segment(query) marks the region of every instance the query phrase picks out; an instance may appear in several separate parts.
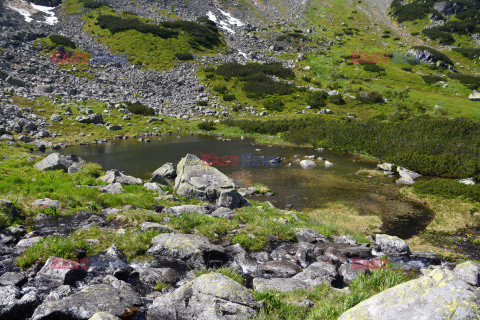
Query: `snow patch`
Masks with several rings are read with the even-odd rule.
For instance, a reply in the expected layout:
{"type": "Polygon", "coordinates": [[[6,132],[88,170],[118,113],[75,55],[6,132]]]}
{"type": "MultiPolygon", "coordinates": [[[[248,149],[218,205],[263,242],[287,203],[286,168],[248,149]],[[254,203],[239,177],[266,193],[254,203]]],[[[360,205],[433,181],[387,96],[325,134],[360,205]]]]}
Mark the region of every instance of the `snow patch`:
{"type": "Polygon", "coordinates": [[[30,22],[33,21],[33,20],[29,11],[27,10],[15,7],[9,4],[8,3],[8,7],[13,10],[17,12],[23,16],[26,22],[30,22]]]}
{"type": "Polygon", "coordinates": [[[48,16],[45,21],[46,24],[52,25],[56,24],[58,21],[58,19],[53,11],[56,8],[54,7],[41,6],[39,5],[31,4],[31,6],[35,9],[44,13],[48,16]]]}
{"type": "Polygon", "coordinates": [[[220,28],[224,30],[233,34],[236,32],[232,29],[233,26],[237,27],[244,26],[244,23],[240,20],[232,16],[227,12],[224,11],[220,9],[218,9],[223,16],[225,16],[225,18],[224,19],[220,19],[216,17],[214,13],[210,11],[207,13],[207,17],[212,21],[218,24],[220,28]]]}
{"type": "Polygon", "coordinates": [[[31,17],[33,13],[41,12],[45,13],[47,16],[45,21],[36,21],[38,22],[47,23],[45,24],[53,25],[57,23],[58,19],[53,11],[56,7],[49,7],[32,4],[27,2],[23,0],[14,1],[8,4],[8,7],[13,10],[17,12],[23,16],[26,22],[32,22],[33,20],[31,17]]]}

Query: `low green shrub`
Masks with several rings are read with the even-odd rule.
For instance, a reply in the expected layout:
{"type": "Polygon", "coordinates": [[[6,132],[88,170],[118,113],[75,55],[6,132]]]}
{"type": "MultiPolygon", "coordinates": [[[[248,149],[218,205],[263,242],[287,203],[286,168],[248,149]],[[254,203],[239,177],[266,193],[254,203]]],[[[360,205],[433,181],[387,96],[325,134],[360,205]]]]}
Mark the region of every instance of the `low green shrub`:
{"type": "Polygon", "coordinates": [[[270,99],[266,100],[263,104],[266,110],[271,111],[276,111],[280,112],[283,111],[284,107],[284,104],[282,100],[277,98],[275,99],[270,99]]]}
{"type": "Polygon", "coordinates": [[[236,98],[235,94],[224,94],[222,97],[224,101],[228,102],[235,101],[236,99],[236,98]]]}
{"type": "Polygon", "coordinates": [[[423,80],[426,84],[432,84],[436,83],[440,81],[445,81],[445,79],[443,77],[435,75],[423,75],[421,76],[423,80]]]}
{"type": "Polygon", "coordinates": [[[64,36],[58,35],[50,35],[49,38],[53,43],[74,49],[76,49],[77,46],[76,45],[70,38],[64,36]]]}
{"type": "Polygon", "coordinates": [[[386,69],[376,64],[372,63],[366,63],[365,65],[364,63],[363,69],[366,71],[379,73],[380,72],[384,72],[385,70],[386,69]]]}
{"type": "Polygon", "coordinates": [[[200,130],[207,131],[211,131],[216,129],[215,124],[213,121],[206,121],[198,124],[197,126],[200,130]]]}
{"type": "Polygon", "coordinates": [[[123,102],[126,104],[126,109],[132,113],[137,115],[154,116],[155,114],[155,110],[140,103],[123,102]]]}
{"type": "Polygon", "coordinates": [[[471,75],[468,75],[460,73],[449,73],[447,76],[450,78],[458,80],[461,83],[468,88],[474,90],[479,88],[480,86],[480,77],[475,76],[471,75]]]}
{"type": "Polygon", "coordinates": [[[189,53],[176,53],[175,56],[178,60],[185,61],[194,60],[194,58],[193,54],[189,53]]]}
{"type": "Polygon", "coordinates": [[[415,183],[413,187],[413,192],[420,195],[433,195],[452,199],[459,198],[464,200],[476,202],[480,202],[480,186],[476,185],[467,185],[460,183],[457,181],[438,179],[432,179],[428,180],[421,180],[415,183]]]}
{"type": "Polygon", "coordinates": [[[455,51],[460,53],[465,57],[466,57],[471,60],[473,60],[479,57],[480,57],[480,48],[453,48],[452,51],[455,51]]]}
{"type": "Polygon", "coordinates": [[[311,93],[310,94],[307,99],[307,103],[314,109],[317,109],[325,107],[328,96],[328,94],[324,91],[315,91],[311,93]]]}

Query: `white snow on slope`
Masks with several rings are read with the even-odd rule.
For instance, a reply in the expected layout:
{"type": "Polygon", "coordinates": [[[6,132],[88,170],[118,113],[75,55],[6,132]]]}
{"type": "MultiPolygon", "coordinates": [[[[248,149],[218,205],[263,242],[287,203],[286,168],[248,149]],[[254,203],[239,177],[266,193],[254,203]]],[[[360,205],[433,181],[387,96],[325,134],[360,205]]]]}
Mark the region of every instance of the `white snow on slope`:
{"type": "Polygon", "coordinates": [[[45,23],[52,25],[57,23],[58,21],[58,19],[53,11],[56,8],[54,7],[49,7],[32,4],[31,5],[32,7],[37,10],[43,12],[48,16],[45,21],[45,23]]]}
{"type": "Polygon", "coordinates": [[[47,16],[45,21],[36,21],[39,22],[44,23],[52,25],[57,23],[58,19],[53,11],[56,7],[49,7],[32,4],[28,2],[21,0],[15,0],[7,4],[9,8],[17,12],[23,16],[26,22],[32,22],[33,20],[31,16],[35,13],[40,12],[38,11],[45,13],[47,16]]]}
{"type": "Polygon", "coordinates": [[[218,9],[220,12],[224,17],[223,19],[217,18],[214,13],[210,11],[207,13],[207,17],[212,21],[218,24],[220,28],[224,30],[233,34],[236,32],[231,28],[234,26],[238,27],[244,25],[244,23],[240,20],[232,16],[227,12],[224,11],[220,9],[218,9]]]}

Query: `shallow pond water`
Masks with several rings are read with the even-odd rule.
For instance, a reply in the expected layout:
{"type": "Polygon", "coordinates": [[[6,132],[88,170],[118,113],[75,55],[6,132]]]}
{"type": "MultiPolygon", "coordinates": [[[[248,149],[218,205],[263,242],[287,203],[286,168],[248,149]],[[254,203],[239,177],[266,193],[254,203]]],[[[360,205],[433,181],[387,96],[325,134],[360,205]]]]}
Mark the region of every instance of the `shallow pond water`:
{"type": "Polygon", "coordinates": [[[204,153],[219,156],[238,156],[238,166],[221,166],[217,168],[233,179],[238,187],[248,187],[256,183],[261,183],[271,188],[276,195],[270,197],[259,196],[253,199],[267,200],[279,208],[291,205],[297,209],[318,208],[328,203],[338,202],[357,207],[362,214],[377,214],[382,218],[384,231],[390,234],[406,237],[416,234],[427,226],[433,218],[433,213],[423,205],[403,198],[398,193],[398,188],[393,178],[383,177],[372,177],[356,174],[360,169],[375,169],[375,164],[346,153],[325,151],[320,152],[307,148],[284,147],[256,145],[250,141],[237,139],[230,141],[221,141],[214,137],[193,136],[152,138],[150,143],[141,142],[130,140],[113,143],[85,146],[74,146],[61,151],[65,153],[73,153],[87,160],[101,164],[104,169],[118,169],[134,176],[149,179],[152,172],[166,162],[177,163],[186,153],[192,153],[201,158],[204,153]],[[247,165],[246,161],[241,160],[249,156],[279,156],[283,161],[275,166],[261,166],[247,165]],[[310,155],[316,155],[334,163],[333,167],[325,167],[324,162],[316,160],[317,167],[303,170],[297,161],[310,155]]]}

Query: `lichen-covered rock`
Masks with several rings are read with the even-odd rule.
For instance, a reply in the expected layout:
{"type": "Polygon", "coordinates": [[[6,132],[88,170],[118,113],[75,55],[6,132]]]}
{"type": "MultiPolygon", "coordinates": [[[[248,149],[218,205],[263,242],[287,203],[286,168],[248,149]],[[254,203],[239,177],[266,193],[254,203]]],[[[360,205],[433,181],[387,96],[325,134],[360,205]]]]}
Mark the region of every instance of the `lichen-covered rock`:
{"type": "Polygon", "coordinates": [[[148,311],[148,319],[153,320],[161,320],[165,319],[174,320],[188,320],[192,319],[203,320],[242,320],[252,318],[256,316],[260,305],[249,290],[231,279],[219,273],[209,273],[201,276],[170,293],[156,299],[148,311]]]}
{"type": "Polygon", "coordinates": [[[192,154],[187,154],[179,163],[177,167],[177,177],[175,181],[175,189],[178,195],[189,198],[193,198],[213,203],[219,206],[227,207],[232,209],[245,206],[249,204],[237,191],[233,181],[214,167],[202,165],[202,161],[196,156],[192,154]]]}
{"type": "Polygon", "coordinates": [[[211,243],[207,238],[199,235],[183,234],[170,234],[161,234],[152,239],[152,247],[148,249],[147,253],[154,256],[158,261],[172,263],[185,267],[199,267],[219,265],[225,263],[228,259],[227,255],[222,247],[211,243]]]}
{"type": "Polygon", "coordinates": [[[477,263],[471,261],[467,261],[456,266],[454,270],[454,273],[471,285],[476,286],[480,286],[480,265],[477,263]]]}
{"type": "Polygon", "coordinates": [[[95,313],[89,320],[120,320],[120,318],[113,315],[109,313],[103,312],[97,312],[99,313],[95,313]]]}
{"type": "Polygon", "coordinates": [[[428,320],[441,320],[448,319],[452,320],[469,319],[478,319],[480,315],[479,304],[480,306],[480,291],[460,278],[453,272],[449,270],[437,268],[427,275],[417,279],[409,281],[386,290],[362,302],[350,309],[340,316],[339,320],[369,320],[373,319],[380,320],[403,319],[428,320]]]}
{"type": "Polygon", "coordinates": [[[106,312],[119,317],[126,314],[129,314],[135,311],[137,306],[141,306],[141,298],[137,295],[130,291],[124,291],[105,284],[95,284],[86,287],[80,291],[61,300],[41,304],[35,311],[31,320],[67,319],[82,320],[86,320],[90,318],[97,312],[106,312]]]}

